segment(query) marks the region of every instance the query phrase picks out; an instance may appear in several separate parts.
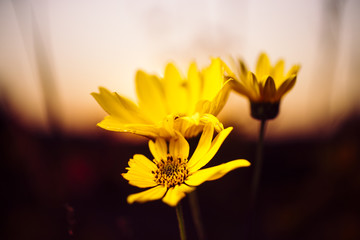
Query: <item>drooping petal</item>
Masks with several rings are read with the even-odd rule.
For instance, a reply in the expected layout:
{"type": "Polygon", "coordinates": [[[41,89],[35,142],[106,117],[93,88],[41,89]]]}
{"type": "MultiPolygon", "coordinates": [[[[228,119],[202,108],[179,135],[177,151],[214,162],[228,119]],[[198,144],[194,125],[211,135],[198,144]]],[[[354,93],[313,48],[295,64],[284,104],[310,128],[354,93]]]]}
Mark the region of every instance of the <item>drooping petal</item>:
{"type": "Polygon", "coordinates": [[[127,201],[130,205],[131,204],[135,202],[143,203],[149,201],[157,200],[163,197],[167,190],[167,188],[161,185],[154,187],[139,193],[132,194],[127,197],[127,201]]]}
{"type": "Polygon", "coordinates": [[[190,116],[185,116],[179,117],[174,120],[174,128],[178,130],[185,138],[190,138],[192,133],[190,132],[189,133],[189,129],[191,131],[191,128],[199,126],[200,123],[199,118],[199,113],[195,113],[194,115],[190,116]]]}
{"type": "Polygon", "coordinates": [[[200,116],[200,124],[204,125],[208,124],[212,124],[213,125],[216,132],[220,132],[224,129],[223,125],[218,119],[218,118],[211,114],[204,114],[200,116]]]}
{"type": "Polygon", "coordinates": [[[185,182],[187,184],[191,186],[197,186],[201,184],[206,181],[210,181],[215,180],[220,178],[230,171],[231,171],[237,168],[250,166],[250,162],[246,160],[242,159],[237,159],[239,160],[234,160],[227,163],[204,169],[199,170],[194,173],[190,176],[189,176],[185,182]]]}
{"type": "Polygon", "coordinates": [[[233,129],[232,127],[228,127],[219,133],[218,134],[213,141],[209,150],[208,151],[202,158],[198,159],[192,159],[194,162],[189,170],[190,174],[194,173],[195,172],[199,169],[207,164],[214,156],[215,155],[222,144],[223,142],[232,130],[233,129]]]}
{"type": "Polygon", "coordinates": [[[185,138],[191,138],[197,136],[203,129],[205,125],[209,124],[213,125],[217,133],[224,129],[223,125],[214,115],[210,114],[199,114],[197,113],[190,117],[182,117],[177,120],[181,122],[182,128],[181,127],[181,132],[185,138]]]}
{"type": "Polygon", "coordinates": [[[185,197],[185,193],[188,193],[196,189],[194,187],[190,187],[183,184],[181,185],[176,185],[175,187],[171,188],[169,188],[166,194],[162,200],[162,201],[170,206],[175,207],[181,199],[185,197]]]}

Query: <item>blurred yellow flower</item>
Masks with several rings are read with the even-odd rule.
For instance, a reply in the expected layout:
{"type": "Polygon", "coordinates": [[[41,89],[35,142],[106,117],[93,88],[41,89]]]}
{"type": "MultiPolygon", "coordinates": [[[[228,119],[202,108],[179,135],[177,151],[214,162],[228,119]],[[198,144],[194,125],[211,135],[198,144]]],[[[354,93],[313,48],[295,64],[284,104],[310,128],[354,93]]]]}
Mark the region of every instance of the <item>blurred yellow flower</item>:
{"type": "Polygon", "coordinates": [[[255,73],[249,71],[244,62],[240,60],[239,63],[240,69],[235,69],[236,75],[231,69],[226,66],[227,78],[236,80],[231,82],[233,89],[237,92],[248,97],[251,103],[252,113],[253,117],[258,118],[272,118],[276,116],[278,112],[279,103],[281,99],[295,84],[298,72],[300,68],[300,65],[295,65],[284,75],[284,61],[280,60],[273,66],[272,66],[268,57],[265,53],[262,53],[258,59],[255,73]]]}
{"type": "Polygon", "coordinates": [[[300,68],[300,65],[295,65],[284,75],[284,61],[280,60],[273,66],[272,66],[268,57],[265,53],[262,53],[258,59],[255,73],[249,71],[244,62],[240,60],[240,71],[237,77],[228,67],[226,70],[230,77],[236,80],[232,82],[233,84],[233,89],[239,93],[244,95],[254,102],[279,102],[284,94],[288,92],[295,84],[298,72],[300,68]]]}
{"type": "Polygon", "coordinates": [[[92,95],[108,114],[98,125],[102,128],[112,131],[129,132],[153,138],[159,137],[169,138],[174,135],[177,130],[187,138],[198,135],[206,123],[212,123],[218,132],[222,130],[223,126],[215,116],[220,112],[226,101],[229,93],[230,87],[224,76],[225,68],[221,60],[217,58],[212,60],[209,66],[199,72],[195,63],[191,64],[189,68],[187,78],[183,78],[176,67],[170,63],[166,66],[164,77],[161,78],[155,75],[150,75],[142,71],[138,71],[136,75],[136,87],[138,99],[138,104],[114,92],[111,92],[105,88],[99,87],[99,93],[92,93],[92,95]]]}
{"type": "Polygon", "coordinates": [[[149,140],[149,148],[154,158],[152,161],[143,155],[137,154],[129,161],[129,167],[127,167],[128,172],[121,174],[130,184],[140,188],[150,188],[142,192],[129,195],[127,199],[128,203],[139,202],[141,203],[154,200],[161,199],[165,203],[171,206],[176,206],[181,199],[188,193],[196,189],[195,187],[206,181],[215,180],[223,176],[230,171],[240,167],[245,167],[250,165],[249,161],[242,159],[234,160],[227,163],[204,169],[200,169],[210,161],[216,153],[232,129],[231,127],[222,130],[213,140],[214,128],[212,124],[206,124],[202,135],[192,156],[188,161],[189,151],[189,144],[181,134],[177,134],[175,138],[170,139],[169,144],[162,138],[157,138],[155,141],[149,140]]]}

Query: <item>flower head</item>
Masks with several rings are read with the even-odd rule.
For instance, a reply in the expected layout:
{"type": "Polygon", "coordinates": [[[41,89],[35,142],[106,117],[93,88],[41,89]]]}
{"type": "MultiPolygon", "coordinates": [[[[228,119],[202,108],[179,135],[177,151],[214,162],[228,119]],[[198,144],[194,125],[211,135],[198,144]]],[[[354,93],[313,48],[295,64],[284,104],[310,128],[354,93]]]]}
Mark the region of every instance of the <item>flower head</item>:
{"type": "Polygon", "coordinates": [[[252,102],[279,102],[283,95],[289,91],[295,84],[298,72],[300,68],[300,65],[295,65],[284,75],[284,61],[280,60],[273,66],[272,66],[268,57],[264,52],[259,57],[256,68],[255,73],[249,71],[244,62],[240,60],[240,71],[237,77],[228,67],[227,71],[230,77],[236,80],[232,82],[235,91],[248,97],[252,102]]]}
{"type": "Polygon", "coordinates": [[[253,117],[257,118],[256,115],[260,118],[272,118],[276,116],[278,112],[279,103],[281,99],[295,84],[298,72],[300,68],[300,65],[295,65],[284,75],[284,61],[280,60],[273,66],[272,66],[268,57],[265,53],[262,53],[258,59],[255,73],[248,70],[248,69],[244,62],[240,60],[239,63],[240,69],[237,69],[238,74],[236,74],[229,68],[226,69],[228,78],[237,80],[231,82],[234,90],[239,93],[248,97],[251,103],[252,113],[253,117]]]}
{"type": "Polygon", "coordinates": [[[240,167],[245,167],[250,165],[249,161],[241,159],[235,160],[209,168],[201,169],[204,166],[212,159],[232,129],[232,128],[223,129],[213,140],[214,127],[210,123],[205,126],[197,147],[190,159],[189,156],[189,144],[181,134],[178,134],[167,143],[163,138],[157,138],[155,141],[149,140],[149,148],[154,158],[152,161],[143,155],[136,154],[129,162],[128,172],[121,174],[132,185],[142,188],[150,188],[142,192],[130,195],[127,199],[128,203],[139,202],[141,203],[154,200],[161,199],[165,203],[171,206],[176,206],[179,201],[188,193],[196,189],[195,187],[206,181],[215,180],[223,176],[230,171],[240,167]]]}
{"type": "Polygon", "coordinates": [[[189,68],[187,78],[183,78],[178,70],[173,64],[169,63],[166,67],[164,77],[161,78],[155,75],[150,75],[142,71],[138,71],[136,75],[136,87],[138,99],[138,104],[114,92],[111,92],[105,88],[99,87],[99,93],[92,93],[93,96],[102,107],[109,115],[97,125],[107,130],[123,132],[129,132],[153,138],[159,137],[170,138],[178,131],[187,138],[195,136],[200,132],[205,124],[212,123],[217,131],[221,131],[224,127],[215,116],[218,114],[226,102],[230,88],[224,76],[225,67],[220,59],[213,59],[211,65],[199,72],[195,63],[191,64],[189,68]]]}

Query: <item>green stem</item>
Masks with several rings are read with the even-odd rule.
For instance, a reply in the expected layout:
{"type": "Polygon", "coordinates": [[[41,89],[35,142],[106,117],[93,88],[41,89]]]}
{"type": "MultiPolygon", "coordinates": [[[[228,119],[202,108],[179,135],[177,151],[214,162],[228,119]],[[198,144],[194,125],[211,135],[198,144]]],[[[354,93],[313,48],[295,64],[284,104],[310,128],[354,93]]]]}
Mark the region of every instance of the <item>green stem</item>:
{"type": "Polygon", "coordinates": [[[179,227],[180,235],[181,240],[186,240],[186,235],[184,221],[182,207],[180,202],[179,202],[176,207],[176,211],[178,222],[179,227]]]}

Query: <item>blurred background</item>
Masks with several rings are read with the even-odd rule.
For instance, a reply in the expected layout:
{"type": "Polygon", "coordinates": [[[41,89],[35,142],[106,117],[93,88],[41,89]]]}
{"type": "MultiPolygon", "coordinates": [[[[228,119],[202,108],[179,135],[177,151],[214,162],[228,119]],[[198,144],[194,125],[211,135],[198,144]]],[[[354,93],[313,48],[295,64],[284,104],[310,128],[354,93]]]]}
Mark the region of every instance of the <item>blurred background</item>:
{"type": "MultiPolygon", "coordinates": [[[[360,58],[360,2],[355,0],[320,0],[316,1],[254,0],[145,1],[55,0],[1,0],[0,5],[0,147],[1,194],[4,199],[0,239],[178,239],[175,210],[159,202],[130,205],[126,204],[126,196],[139,190],[130,186],[120,176],[133,154],[142,153],[150,157],[145,138],[106,131],[95,126],[106,114],[89,94],[102,86],[136,100],[134,78],[137,69],[162,75],[167,62],[175,62],[185,75],[190,62],[196,61],[201,69],[210,63],[210,57],[242,58],[252,70],[261,51],[266,52],[273,63],[280,59],[285,59],[287,71],[293,64],[300,64],[301,68],[295,88],[282,100],[279,116],[268,123],[265,141],[264,162],[258,207],[258,239],[360,239],[360,173],[360,94],[359,68],[360,58]]],[[[249,221],[247,211],[252,168],[236,170],[218,181],[203,184],[197,191],[208,239],[246,239],[246,228],[249,221]]],[[[232,92],[227,104],[219,116],[226,126],[234,126],[234,130],[214,159],[213,164],[229,161],[238,158],[254,159],[259,123],[251,118],[247,99],[232,92]]],[[[189,239],[197,239],[188,204],[183,200],[189,239]]]]}

